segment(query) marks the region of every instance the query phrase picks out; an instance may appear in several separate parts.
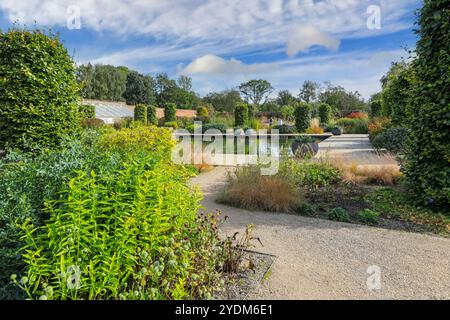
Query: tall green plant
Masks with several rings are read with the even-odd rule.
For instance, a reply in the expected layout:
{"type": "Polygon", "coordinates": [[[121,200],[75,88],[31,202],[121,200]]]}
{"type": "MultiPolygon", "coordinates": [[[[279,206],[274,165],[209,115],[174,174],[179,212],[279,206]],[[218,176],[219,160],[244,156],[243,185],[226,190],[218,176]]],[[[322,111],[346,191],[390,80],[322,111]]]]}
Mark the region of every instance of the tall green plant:
{"type": "Polygon", "coordinates": [[[328,124],[330,122],[331,118],[332,109],[330,105],[323,103],[321,103],[318,108],[320,121],[321,124],[324,125],[328,124]]]}
{"type": "Polygon", "coordinates": [[[79,96],[79,87],[76,80],[74,64],[59,38],[51,33],[47,34],[39,30],[31,31],[12,29],[5,33],[0,33],[0,149],[18,148],[23,150],[32,151],[57,147],[66,134],[72,134],[80,128],[78,108],[79,96]]]}
{"type": "Polygon", "coordinates": [[[176,114],[177,106],[173,103],[166,103],[164,107],[165,115],[165,122],[172,122],[176,121],[176,114]]]}
{"type": "Polygon", "coordinates": [[[154,105],[150,105],[148,106],[147,107],[147,123],[151,125],[156,125],[158,121],[157,115],[156,108],[154,105]]]}
{"type": "Polygon", "coordinates": [[[235,111],[235,126],[238,127],[243,127],[248,120],[248,105],[246,104],[240,104],[236,106],[235,111]]]}
{"type": "Polygon", "coordinates": [[[147,124],[147,106],[142,104],[139,104],[135,106],[134,113],[134,120],[139,122],[143,124],[147,124]]]}
{"type": "Polygon", "coordinates": [[[96,111],[95,106],[91,105],[83,105],[79,107],[79,111],[84,119],[91,119],[95,118],[96,114],[96,111]]]}
{"type": "Polygon", "coordinates": [[[123,163],[121,170],[102,175],[79,172],[69,183],[59,200],[47,202],[46,208],[51,217],[46,225],[38,228],[33,225],[24,226],[25,246],[24,256],[27,264],[27,282],[20,284],[31,298],[66,299],[199,299],[210,298],[218,280],[219,253],[220,249],[216,231],[217,226],[205,220],[199,220],[197,214],[200,196],[186,184],[187,172],[167,161],[155,161],[151,154],[135,153],[130,160],[123,163]]]}
{"type": "Polygon", "coordinates": [[[413,65],[417,78],[417,83],[413,89],[412,110],[409,121],[410,125],[410,133],[406,148],[406,155],[405,174],[410,189],[420,202],[440,205],[446,207],[450,207],[450,91],[450,35],[449,31],[450,25],[450,10],[447,0],[425,0],[418,19],[419,28],[417,32],[420,38],[417,44],[417,57],[413,65]]]}
{"type": "Polygon", "coordinates": [[[296,128],[298,132],[302,133],[306,131],[309,128],[311,120],[311,107],[308,103],[300,102],[296,107],[295,115],[296,121],[296,128]]]}

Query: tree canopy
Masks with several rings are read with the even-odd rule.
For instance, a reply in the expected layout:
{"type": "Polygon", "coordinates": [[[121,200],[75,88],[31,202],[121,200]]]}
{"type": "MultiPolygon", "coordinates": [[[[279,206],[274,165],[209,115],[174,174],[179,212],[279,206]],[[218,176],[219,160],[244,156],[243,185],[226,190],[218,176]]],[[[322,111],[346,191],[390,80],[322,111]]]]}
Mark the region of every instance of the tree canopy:
{"type": "Polygon", "coordinates": [[[243,83],[238,87],[245,100],[249,103],[259,106],[264,103],[267,98],[274,89],[270,83],[266,80],[258,79],[260,80],[251,80],[247,82],[243,83]]]}

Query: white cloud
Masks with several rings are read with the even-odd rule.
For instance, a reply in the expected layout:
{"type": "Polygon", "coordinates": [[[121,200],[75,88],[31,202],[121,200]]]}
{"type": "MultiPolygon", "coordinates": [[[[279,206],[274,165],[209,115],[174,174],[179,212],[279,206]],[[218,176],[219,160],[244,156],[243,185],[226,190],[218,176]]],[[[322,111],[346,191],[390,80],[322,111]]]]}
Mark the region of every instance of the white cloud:
{"type": "Polygon", "coordinates": [[[267,64],[245,64],[238,60],[234,59],[226,60],[220,57],[211,54],[207,54],[194,60],[181,72],[189,75],[202,74],[229,75],[234,76],[240,74],[253,74],[264,71],[266,68],[267,64]]]}
{"type": "Polygon", "coordinates": [[[178,43],[188,44],[198,41],[214,42],[218,48],[223,41],[236,47],[240,45],[253,45],[253,47],[265,47],[273,45],[286,45],[286,40],[296,26],[313,24],[323,32],[333,37],[342,38],[356,37],[387,33],[411,27],[409,23],[402,22],[401,18],[420,0],[406,0],[398,1],[378,0],[382,10],[383,29],[375,31],[366,28],[366,8],[373,4],[373,0],[325,0],[321,1],[305,0],[180,0],[163,1],[157,0],[77,0],[29,0],[25,1],[9,0],[1,0],[0,8],[12,22],[17,19],[22,23],[32,24],[35,20],[40,25],[65,27],[67,20],[67,7],[75,4],[80,7],[81,13],[82,27],[98,31],[108,31],[118,35],[142,35],[173,44],[178,43]]]}
{"type": "Polygon", "coordinates": [[[340,40],[327,34],[326,33],[311,25],[306,25],[302,26],[299,26],[294,30],[289,38],[287,46],[287,54],[291,57],[295,56],[298,52],[307,52],[311,47],[316,46],[321,46],[326,48],[331,51],[335,51],[339,48],[340,44],[340,40]]]}

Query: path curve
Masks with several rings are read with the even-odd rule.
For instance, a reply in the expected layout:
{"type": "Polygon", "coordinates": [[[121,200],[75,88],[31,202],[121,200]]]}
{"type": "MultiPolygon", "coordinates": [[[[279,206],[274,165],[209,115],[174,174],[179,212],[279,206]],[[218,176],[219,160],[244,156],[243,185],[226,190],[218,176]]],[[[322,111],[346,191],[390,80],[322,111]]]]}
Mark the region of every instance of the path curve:
{"type": "Polygon", "coordinates": [[[427,235],[349,224],[285,214],[261,212],[252,212],[217,204],[215,200],[226,183],[226,171],[231,168],[219,167],[210,172],[199,175],[192,182],[200,186],[204,194],[203,207],[206,212],[221,211],[223,215],[230,217],[220,231],[230,235],[237,231],[243,231],[247,223],[256,225],[255,236],[261,237],[264,247],[259,246],[254,249],[278,256],[270,276],[263,285],[250,295],[249,299],[450,299],[450,239],[435,237],[427,235]],[[371,266],[378,266],[381,271],[381,290],[369,290],[366,283],[369,276],[367,269],[371,266]]]}

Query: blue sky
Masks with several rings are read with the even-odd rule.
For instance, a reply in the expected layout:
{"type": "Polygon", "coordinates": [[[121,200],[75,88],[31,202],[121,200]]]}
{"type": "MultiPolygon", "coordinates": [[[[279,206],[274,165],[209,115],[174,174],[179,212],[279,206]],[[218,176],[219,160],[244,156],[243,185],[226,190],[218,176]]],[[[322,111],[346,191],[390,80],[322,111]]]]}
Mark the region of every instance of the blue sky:
{"type": "Polygon", "coordinates": [[[0,5],[0,29],[8,29],[15,20],[23,24],[50,27],[59,33],[77,63],[106,63],[116,65],[125,65],[146,74],[166,72],[174,78],[182,74],[192,76],[195,90],[201,94],[235,87],[241,82],[255,78],[268,79],[277,90],[289,89],[296,95],[304,80],[328,81],[343,86],[350,90],[358,90],[366,98],[380,89],[379,79],[388,69],[391,62],[407,56],[402,47],[414,48],[416,40],[413,30],[415,18],[414,13],[421,5],[421,1],[415,0],[389,1],[385,0],[190,0],[26,0],[1,0],[0,5]],[[368,28],[367,21],[372,19],[373,9],[367,10],[371,5],[380,8],[381,28],[368,28]],[[81,21],[81,29],[67,29],[77,21],[81,21]]]}

